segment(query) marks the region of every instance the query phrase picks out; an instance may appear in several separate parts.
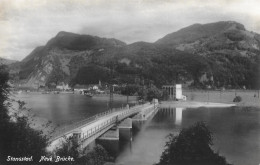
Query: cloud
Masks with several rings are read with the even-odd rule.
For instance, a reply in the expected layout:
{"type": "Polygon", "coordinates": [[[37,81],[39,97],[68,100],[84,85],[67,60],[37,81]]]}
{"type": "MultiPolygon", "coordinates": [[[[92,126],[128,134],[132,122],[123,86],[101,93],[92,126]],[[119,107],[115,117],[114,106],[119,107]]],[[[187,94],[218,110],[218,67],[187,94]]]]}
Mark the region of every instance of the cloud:
{"type": "Polygon", "coordinates": [[[178,30],[186,26],[196,23],[206,23],[225,20],[233,20],[245,24],[246,28],[253,31],[260,32],[259,20],[260,18],[260,10],[257,9],[260,4],[257,0],[186,0],[188,1],[176,0],[120,0],[51,0],[13,0],[11,1],[5,0],[0,1],[0,56],[18,60],[22,59],[27,55],[37,46],[45,45],[48,40],[56,35],[60,31],[66,31],[83,34],[87,34],[111,38],[116,38],[128,43],[139,41],[153,42],[167,34],[178,30]]]}

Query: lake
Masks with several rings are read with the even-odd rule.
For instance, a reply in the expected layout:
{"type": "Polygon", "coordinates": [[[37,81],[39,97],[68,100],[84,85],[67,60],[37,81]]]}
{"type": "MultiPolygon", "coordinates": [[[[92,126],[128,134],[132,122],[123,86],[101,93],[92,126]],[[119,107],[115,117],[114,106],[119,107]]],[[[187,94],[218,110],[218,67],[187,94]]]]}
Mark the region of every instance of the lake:
{"type": "MultiPolygon", "coordinates": [[[[166,136],[170,133],[178,133],[180,129],[190,126],[198,121],[205,121],[208,125],[213,134],[214,140],[214,144],[213,149],[227,158],[228,162],[237,165],[258,165],[260,161],[260,108],[233,107],[229,108],[199,108],[193,109],[169,108],[162,108],[151,118],[145,122],[136,123],[133,129],[133,140],[130,142],[120,142],[119,154],[115,163],[127,165],[149,165],[158,162],[166,141],[167,140],[166,136]]],[[[63,125],[89,117],[101,112],[108,110],[109,97],[99,97],[89,98],[83,95],[65,94],[48,94],[31,93],[27,94],[20,94],[15,97],[26,102],[28,107],[38,116],[49,119],[56,124],[63,125]]],[[[114,97],[114,107],[126,106],[126,97],[114,97]]],[[[135,101],[135,98],[130,98],[130,101],[135,101]]]]}
{"type": "Polygon", "coordinates": [[[127,165],[150,165],[158,162],[166,141],[167,140],[166,136],[170,133],[178,133],[180,129],[190,126],[198,121],[205,121],[213,134],[214,140],[214,144],[213,149],[227,158],[228,162],[237,165],[258,165],[260,161],[260,109],[254,108],[246,108],[232,107],[230,108],[198,108],[194,109],[172,108],[161,108],[155,116],[146,122],[141,124],[142,125],[141,129],[133,129],[133,135],[134,133],[133,141],[126,143],[121,146],[121,151],[116,161],[117,163],[127,165]]]}
{"type": "MultiPolygon", "coordinates": [[[[47,119],[58,125],[66,125],[76,121],[82,120],[89,117],[94,116],[95,114],[103,112],[109,110],[109,96],[95,96],[92,98],[83,95],[75,94],[52,94],[30,93],[23,93],[15,95],[15,99],[25,101],[27,108],[31,108],[33,113],[40,117],[47,119]]],[[[115,95],[114,98],[113,107],[115,108],[119,107],[126,106],[127,102],[127,96],[121,96],[115,95]]],[[[136,97],[129,97],[129,103],[136,101],[136,97]]]]}

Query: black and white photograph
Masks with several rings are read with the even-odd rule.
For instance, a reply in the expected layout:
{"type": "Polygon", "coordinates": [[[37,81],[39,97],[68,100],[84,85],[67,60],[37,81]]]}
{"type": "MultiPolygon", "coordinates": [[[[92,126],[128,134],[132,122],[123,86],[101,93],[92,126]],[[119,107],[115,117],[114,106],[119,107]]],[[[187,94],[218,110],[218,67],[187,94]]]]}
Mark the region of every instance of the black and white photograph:
{"type": "Polygon", "coordinates": [[[0,165],[260,165],[260,1],[256,0],[0,0],[0,165]]]}

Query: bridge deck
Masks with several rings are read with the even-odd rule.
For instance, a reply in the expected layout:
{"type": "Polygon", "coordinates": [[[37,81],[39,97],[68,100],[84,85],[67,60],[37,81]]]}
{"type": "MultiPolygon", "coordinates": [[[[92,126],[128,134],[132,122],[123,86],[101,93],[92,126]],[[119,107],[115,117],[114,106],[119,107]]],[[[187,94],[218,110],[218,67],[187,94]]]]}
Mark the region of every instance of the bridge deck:
{"type": "Polygon", "coordinates": [[[89,144],[94,140],[103,134],[107,131],[117,123],[128,117],[138,113],[141,112],[151,112],[149,111],[155,108],[155,104],[152,104],[148,103],[146,104],[140,105],[132,107],[129,110],[128,108],[122,109],[113,109],[113,110],[101,113],[82,121],[75,123],[74,124],[59,130],[55,132],[52,136],[49,141],[51,142],[49,148],[48,146],[48,150],[53,150],[56,146],[60,144],[64,136],[68,137],[71,136],[75,135],[78,139],[81,144],[81,147],[85,147],[89,144]]]}
{"type": "Polygon", "coordinates": [[[73,133],[84,127],[86,127],[83,129],[87,129],[92,128],[112,118],[117,116],[122,117],[122,114],[126,114],[128,111],[128,113],[131,111],[136,111],[140,110],[143,106],[148,105],[146,104],[144,105],[140,105],[134,106],[129,109],[125,108],[124,109],[120,108],[115,109],[103,112],[88,118],[83,120],[64,127],[62,128],[57,129],[54,133],[50,135],[49,139],[51,140],[49,141],[53,141],[67,134],[73,133]]]}

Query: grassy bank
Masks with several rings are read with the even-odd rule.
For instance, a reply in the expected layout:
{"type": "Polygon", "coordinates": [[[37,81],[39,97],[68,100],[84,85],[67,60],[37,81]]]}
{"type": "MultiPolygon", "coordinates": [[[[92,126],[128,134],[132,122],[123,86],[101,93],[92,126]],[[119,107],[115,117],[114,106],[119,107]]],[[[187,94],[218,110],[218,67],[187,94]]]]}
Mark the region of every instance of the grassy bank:
{"type": "Polygon", "coordinates": [[[206,102],[221,103],[225,103],[232,104],[234,103],[233,100],[236,96],[240,96],[242,99],[242,101],[238,103],[236,103],[238,107],[239,106],[251,106],[260,107],[260,98],[258,91],[254,90],[230,90],[220,91],[216,91],[194,90],[184,90],[182,95],[186,95],[188,101],[206,102]]]}

